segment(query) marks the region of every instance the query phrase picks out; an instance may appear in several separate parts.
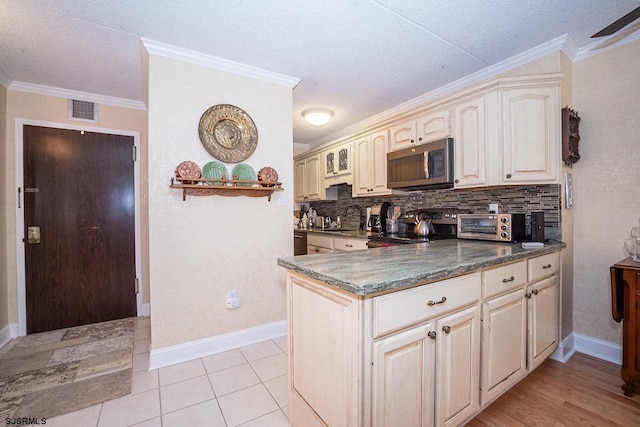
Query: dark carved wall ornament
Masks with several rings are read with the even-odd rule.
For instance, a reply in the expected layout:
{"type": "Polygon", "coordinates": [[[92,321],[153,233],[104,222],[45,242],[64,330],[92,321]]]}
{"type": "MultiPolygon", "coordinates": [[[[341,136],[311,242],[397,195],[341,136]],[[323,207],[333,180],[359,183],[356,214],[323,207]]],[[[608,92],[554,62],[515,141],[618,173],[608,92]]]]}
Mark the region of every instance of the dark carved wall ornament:
{"type": "Polygon", "coordinates": [[[579,150],[579,143],[580,139],[579,130],[580,117],[578,116],[578,112],[567,107],[562,108],[562,158],[565,164],[570,167],[580,159],[579,150]]]}

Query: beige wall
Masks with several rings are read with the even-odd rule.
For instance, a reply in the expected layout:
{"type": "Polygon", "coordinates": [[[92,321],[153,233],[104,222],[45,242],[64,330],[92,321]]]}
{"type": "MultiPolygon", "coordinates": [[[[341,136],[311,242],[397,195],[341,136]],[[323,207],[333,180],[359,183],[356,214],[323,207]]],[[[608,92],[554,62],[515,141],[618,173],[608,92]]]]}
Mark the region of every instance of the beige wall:
{"type": "Polygon", "coordinates": [[[148,246],[147,209],[146,151],[147,143],[147,111],[103,105],[100,106],[98,123],[90,123],[67,119],[67,99],[9,90],[7,94],[7,127],[5,132],[7,144],[3,191],[7,194],[3,212],[6,216],[7,239],[3,243],[7,255],[2,258],[6,260],[6,278],[8,298],[7,306],[9,323],[18,323],[16,239],[16,216],[15,151],[15,119],[22,119],[66,125],[80,126],[84,124],[88,127],[140,132],[141,163],[140,167],[141,181],[141,204],[142,240],[141,244],[143,272],[143,302],[149,302],[148,246]]]}
{"type": "MultiPolygon", "coordinates": [[[[8,195],[6,186],[0,185],[0,283],[0,331],[9,325],[8,296],[9,291],[8,287],[7,264],[7,251],[9,242],[14,240],[9,238],[9,230],[7,222],[7,213],[8,195]]],[[[3,170],[7,170],[7,152],[8,148],[7,139],[7,91],[5,87],[0,84],[0,164],[3,170]]]]}
{"type": "MultiPolygon", "coordinates": [[[[152,350],[174,346],[286,319],[285,270],[277,265],[277,257],[293,255],[291,220],[293,195],[292,89],[285,87],[201,66],[178,61],[152,54],[148,56],[149,131],[149,246],[150,250],[152,350]],[[277,171],[284,188],[282,205],[277,192],[269,203],[266,198],[209,196],[205,197],[189,197],[183,202],[181,191],[168,188],[177,165],[184,160],[194,161],[201,166],[214,159],[201,144],[198,134],[198,124],[201,116],[210,107],[218,104],[232,104],[245,110],[257,125],[259,139],[255,152],[244,162],[256,171],[265,166],[271,166],[277,171]],[[236,289],[243,305],[236,309],[227,309],[224,304],[229,289],[236,289]]],[[[228,171],[235,165],[227,164],[228,171]]]]}
{"type": "Polygon", "coordinates": [[[639,224],[640,209],[640,40],[573,63],[574,107],[581,117],[580,130],[580,160],[574,167],[575,239],[574,288],[574,332],[616,343],[621,343],[621,327],[611,319],[609,267],[627,256],[623,246],[624,239],[628,237],[630,229],[639,224]]]}

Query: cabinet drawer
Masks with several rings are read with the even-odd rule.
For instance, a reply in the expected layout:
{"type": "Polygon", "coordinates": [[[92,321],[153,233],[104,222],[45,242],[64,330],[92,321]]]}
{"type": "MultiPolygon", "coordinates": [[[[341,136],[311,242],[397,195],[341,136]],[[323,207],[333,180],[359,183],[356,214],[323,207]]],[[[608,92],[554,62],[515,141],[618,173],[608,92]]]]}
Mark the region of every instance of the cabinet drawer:
{"type": "Polygon", "coordinates": [[[455,309],[475,303],[480,298],[480,272],[456,278],[442,281],[374,298],[373,305],[373,334],[374,338],[437,316],[455,309]]]}
{"type": "Polygon", "coordinates": [[[524,260],[519,262],[487,270],[482,273],[482,296],[484,299],[510,291],[525,285],[527,280],[527,261],[524,260]]]}
{"type": "Polygon", "coordinates": [[[560,263],[560,259],[559,252],[557,252],[534,258],[528,260],[528,278],[529,282],[535,282],[541,279],[557,273],[559,271],[560,263]]]}
{"type": "Polygon", "coordinates": [[[334,250],[339,251],[349,251],[363,249],[367,249],[367,240],[363,239],[351,238],[335,238],[334,236],[333,242],[333,246],[334,250]]]}
{"type": "Polygon", "coordinates": [[[307,240],[307,244],[318,247],[329,249],[333,249],[332,244],[332,236],[325,236],[317,234],[308,233],[307,240]]]}

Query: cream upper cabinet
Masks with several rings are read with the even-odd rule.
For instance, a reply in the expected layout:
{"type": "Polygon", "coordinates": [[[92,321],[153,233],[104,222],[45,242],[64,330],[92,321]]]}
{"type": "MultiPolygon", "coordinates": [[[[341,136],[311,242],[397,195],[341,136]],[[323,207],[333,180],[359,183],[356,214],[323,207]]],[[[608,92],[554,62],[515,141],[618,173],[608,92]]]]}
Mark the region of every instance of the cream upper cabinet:
{"type": "Polygon", "coordinates": [[[386,187],[387,175],[387,171],[386,154],[388,150],[388,131],[384,130],[354,140],[353,144],[355,156],[354,177],[353,181],[352,194],[353,197],[362,197],[390,194],[393,192],[386,187]]]}
{"type": "Polygon", "coordinates": [[[559,183],[559,162],[561,119],[559,101],[559,86],[543,86],[539,87],[504,89],[499,90],[500,95],[502,118],[502,167],[501,184],[520,184],[559,183]]]}
{"type": "Polygon", "coordinates": [[[318,154],[299,160],[294,163],[294,183],[295,201],[305,201],[320,200],[322,187],[320,184],[320,158],[318,154]]]}
{"type": "Polygon", "coordinates": [[[303,202],[319,200],[333,199],[337,199],[337,191],[327,192],[324,185],[324,180],[321,175],[321,154],[317,153],[295,161],[294,164],[294,197],[297,202],[303,202]]]}
{"type": "Polygon", "coordinates": [[[390,136],[389,151],[394,151],[413,146],[445,138],[451,136],[451,112],[449,108],[430,111],[394,125],[390,130],[390,136]]]}
{"type": "Polygon", "coordinates": [[[322,153],[323,170],[324,182],[325,187],[328,186],[343,183],[351,184],[352,182],[351,174],[352,170],[352,160],[351,143],[347,142],[330,148],[322,153]]]}
{"type": "Polygon", "coordinates": [[[485,122],[485,109],[483,96],[456,105],[453,110],[455,127],[454,132],[454,150],[455,164],[454,169],[455,173],[454,188],[461,188],[478,186],[486,183],[485,170],[486,164],[485,155],[486,151],[485,122]]]}
{"type": "Polygon", "coordinates": [[[306,171],[306,159],[302,159],[294,162],[294,199],[297,201],[304,201],[306,198],[305,173],[306,171]]]}

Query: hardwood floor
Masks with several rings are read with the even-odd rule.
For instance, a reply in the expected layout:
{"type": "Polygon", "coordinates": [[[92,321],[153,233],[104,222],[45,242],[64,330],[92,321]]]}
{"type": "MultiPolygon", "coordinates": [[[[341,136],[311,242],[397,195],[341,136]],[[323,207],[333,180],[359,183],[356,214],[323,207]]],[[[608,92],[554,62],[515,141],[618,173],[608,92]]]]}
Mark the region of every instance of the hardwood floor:
{"type": "Polygon", "coordinates": [[[577,353],[565,364],[549,359],[512,389],[499,398],[466,425],[471,427],[494,426],[527,426],[640,426],[640,384],[636,384],[636,390],[632,398],[625,397],[621,388],[620,366],[581,354],[577,353]]]}

